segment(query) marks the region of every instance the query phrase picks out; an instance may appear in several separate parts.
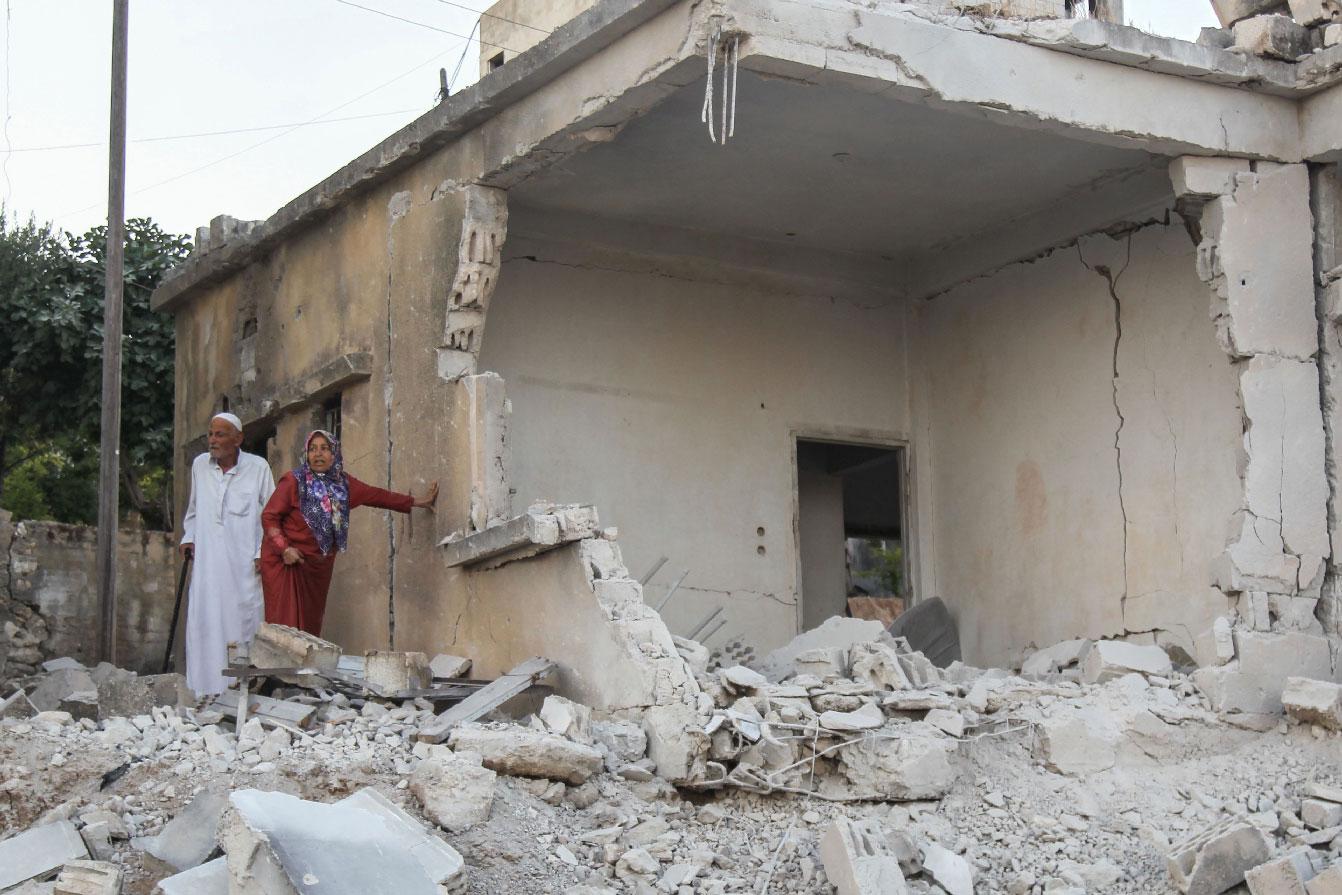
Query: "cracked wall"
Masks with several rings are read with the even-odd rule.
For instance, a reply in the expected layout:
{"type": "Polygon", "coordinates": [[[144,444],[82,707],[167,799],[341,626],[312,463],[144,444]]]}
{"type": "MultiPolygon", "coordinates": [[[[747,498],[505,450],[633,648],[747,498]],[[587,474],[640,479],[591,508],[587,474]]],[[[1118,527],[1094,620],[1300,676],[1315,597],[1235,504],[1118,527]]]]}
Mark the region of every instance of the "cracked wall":
{"type": "Polygon", "coordinates": [[[537,235],[525,211],[515,208],[500,284],[493,301],[481,366],[504,375],[514,410],[510,427],[518,505],[541,499],[590,502],[600,507],[603,521],[619,527],[626,563],[639,576],[662,554],[670,561],[647,588],[653,606],[685,569],[690,573],[663,612],[672,631],[683,635],[718,605],[726,606],[727,624],[710,645],[742,637],[765,651],[788,641],[798,630],[794,436],[900,440],[909,439],[903,306],[888,294],[843,283],[843,259],[794,275],[762,273],[727,258],[671,256],[661,240],[613,245],[577,224],[566,224],[567,239],[537,235]]]}
{"type": "Polygon", "coordinates": [[[1342,638],[1342,542],[1342,492],[1338,480],[1339,463],[1338,454],[1342,447],[1339,437],[1342,433],[1342,172],[1337,164],[1315,166],[1311,171],[1311,206],[1315,227],[1314,261],[1316,309],[1319,326],[1319,346],[1320,394],[1326,440],[1325,467],[1329,485],[1328,523],[1331,553],[1317,614],[1325,631],[1336,638],[1342,638]]]}
{"type": "Polygon", "coordinates": [[[1224,159],[1183,158],[1172,165],[1172,177],[1183,214],[1199,229],[1198,274],[1212,289],[1212,313],[1219,343],[1238,379],[1244,430],[1241,446],[1242,500],[1232,519],[1230,540],[1215,567],[1216,582],[1223,591],[1240,599],[1240,615],[1250,621],[1268,615],[1270,625],[1319,630],[1313,616],[1331,549],[1328,527],[1329,485],[1325,470],[1325,433],[1320,401],[1319,336],[1313,273],[1314,228],[1310,208],[1310,182],[1306,166],[1224,159]]]}
{"type": "Polygon", "coordinates": [[[914,447],[935,521],[924,529],[924,593],[942,596],[955,612],[968,662],[1007,665],[1029,645],[1044,646],[1070,637],[1147,636],[1197,655],[1208,648],[1203,634],[1228,603],[1211,584],[1210,565],[1225,545],[1225,522],[1239,505],[1241,493],[1235,461],[1241,431],[1235,380],[1206,321],[1206,289],[1193,272],[1194,249],[1178,224],[1149,223],[1130,232],[1082,238],[1030,263],[1015,264],[960,286],[920,306],[917,334],[920,406],[925,406],[914,447]]]}

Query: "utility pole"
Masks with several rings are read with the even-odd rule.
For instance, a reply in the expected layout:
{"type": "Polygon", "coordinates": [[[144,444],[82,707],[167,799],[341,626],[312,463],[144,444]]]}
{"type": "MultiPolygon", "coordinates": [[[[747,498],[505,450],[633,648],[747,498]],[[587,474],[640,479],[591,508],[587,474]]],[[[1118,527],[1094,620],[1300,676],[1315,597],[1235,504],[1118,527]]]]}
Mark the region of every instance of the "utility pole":
{"type": "Polygon", "coordinates": [[[113,0],[108,216],[105,265],[105,286],[97,559],[99,626],[99,658],[116,664],[116,560],[119,514],[119,449],[121,418],[121,361],[123,314],[125,222],[124,217],[128,38],[128,0],[113,0]]]}

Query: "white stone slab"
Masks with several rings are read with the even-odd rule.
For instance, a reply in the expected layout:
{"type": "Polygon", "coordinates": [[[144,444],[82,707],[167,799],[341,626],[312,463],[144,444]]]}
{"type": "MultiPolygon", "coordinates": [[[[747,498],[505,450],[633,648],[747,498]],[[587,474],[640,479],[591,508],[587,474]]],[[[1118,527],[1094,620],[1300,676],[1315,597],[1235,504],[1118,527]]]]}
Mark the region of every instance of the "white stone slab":
{"type": "Polygon", "coordinates": [[[86,845],[73,824],[66,820],[33,828],[0,842],[0,890],[16,885],[39,875],[48,873],[59,868],[69,861],[88,857],[86,845]]]}

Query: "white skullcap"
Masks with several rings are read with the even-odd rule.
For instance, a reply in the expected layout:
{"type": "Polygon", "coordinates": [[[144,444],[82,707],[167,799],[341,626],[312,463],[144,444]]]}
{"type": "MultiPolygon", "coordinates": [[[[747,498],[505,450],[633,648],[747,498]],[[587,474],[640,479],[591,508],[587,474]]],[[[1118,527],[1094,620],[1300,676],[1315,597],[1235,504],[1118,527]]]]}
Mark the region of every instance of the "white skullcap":
{"type": "Polygon", "coordinates": [[[211,418],[211,422],[216,419],[221,419],[233,426],[239,432],[243,432],[243,426],[239,417],[229,412],[221,412],[214,414],[211,418]]]}

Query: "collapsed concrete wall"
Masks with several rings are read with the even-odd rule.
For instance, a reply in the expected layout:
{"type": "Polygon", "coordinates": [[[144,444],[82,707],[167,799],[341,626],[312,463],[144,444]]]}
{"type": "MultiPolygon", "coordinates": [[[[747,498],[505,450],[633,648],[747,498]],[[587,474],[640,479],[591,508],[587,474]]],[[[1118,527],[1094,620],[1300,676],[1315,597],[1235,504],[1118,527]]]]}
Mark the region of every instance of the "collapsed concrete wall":
{"type": "MultiPolygon", "coordinates": [[[[91,665],[97,661],[97,642],[89,623],[98,617],[96,578],[96,528],[50,522],[13,520],[9,512],[0,512],[0,673],[11,677],[30,673],[46,659],[69,656],[91,665]]],[[[166,647],[178,572],[174,538],[171,533],[124,528],[120,533],[117,550],[118,602],[117,659],[120,666],[142,672],[159,672],[166,647]]]]}
{"type": "Polygon", "coordinates": [[[1194,249],[1178,223],[1148,226],[1122,236],[1090,236],[1028,264],[1013,265],[934,299],[921,308],[918,346],[928,410],[915,447],[934,512],[921,534],[934,559],[923,587],[947,600],[959,620],[962,645],[969,661],[1009,665],[1023,648],[1080,636],[1097,637],[1147,632],[1194,655],[1207,651],[1201,635],[1228,603],[1211,584],[1211,563],[1224,549],[1227,521],[1239,505],[1241,492],[1235,462],[1241,431],[1236,382],[1207,322],[1207,291],[1194,274],[1194,249]]]}
{"type": "Polygon", "coordinates": [[[571,241],[514,233],[509,242],[480,365],[503,375],[511,402],[512,484],[520,500],[584,501],[600,506],[605,521],[619,527],[628,564],[639,576],[663,555],[670,561],[648,588],[655,606],[682,571],[690,572],[663,612],[672,631],[684,635],[711,610],[723,605],[728,622],[719,641],[745,636],[760,650],[773,649],[798,633],[798,578],[796,436],[895,444],[910,439],[903,304],[891,296],[843,282],[842,258],[808,278],[754,271],[711,259],[689,260],[582,241],[587,234],[576,230],[571,241]]]}

